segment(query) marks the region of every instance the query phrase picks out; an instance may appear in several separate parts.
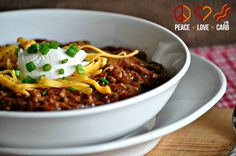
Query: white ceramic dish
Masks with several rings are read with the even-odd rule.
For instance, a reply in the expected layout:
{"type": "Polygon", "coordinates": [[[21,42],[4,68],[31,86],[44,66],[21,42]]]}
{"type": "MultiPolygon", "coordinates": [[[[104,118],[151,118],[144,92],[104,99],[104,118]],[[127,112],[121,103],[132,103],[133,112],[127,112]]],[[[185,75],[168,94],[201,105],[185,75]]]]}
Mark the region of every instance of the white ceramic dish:
{"type": "Polygon", "coordinates": [[[78,40],[89,40],[96,46],[100,47],[109,45],[120,46],[137,49],[145,51],[150,59],[155,54],[154,60],[161,62],[167,70],[173,73],[174,77],[166,83],[157,88],[140,95],[112,104],[89,109],[71,111],[51,112],[10,112],[0,111],[0,145],[14,147],[59,147],[85,145],[111,140],[122,136],[138,128],[158,113],[163,107],[174,91],[179,81],[185,75],[190,63],[190,54],[185,44],[174,34],[168,30],[154,23],[137,18],[116,14],[91,11],[67,10],[52,10],[45,9],[41,10],[29,10],[6,12],[0,13],[0,20],[2,24],[0,26],[0,45],[15,42],[16,38],[20,36],[27,38],[44,38],[61,42],[66,42],[78,40]]]}
{"type": "Polygon", "coordinates": [[[75,147],[52,149],[11,148],[11,147],[0,148],[0,153],[4,154],[23,155],[72,155],[95,156],[122,156],[143,155],[152,149],[159,141],[160,137],[177,130],[193,121],[209,110],[223,95],[226,89],[226,80],[224,75],[220,69],[210,62],[195,55],[192,55],[192,60],[190,68],[186,75],[180,83],[175,92],[162,111],[144,126],[142,128],[138,129],[125,138],[106,143],[89,146],[79,147],[75,147]]]}

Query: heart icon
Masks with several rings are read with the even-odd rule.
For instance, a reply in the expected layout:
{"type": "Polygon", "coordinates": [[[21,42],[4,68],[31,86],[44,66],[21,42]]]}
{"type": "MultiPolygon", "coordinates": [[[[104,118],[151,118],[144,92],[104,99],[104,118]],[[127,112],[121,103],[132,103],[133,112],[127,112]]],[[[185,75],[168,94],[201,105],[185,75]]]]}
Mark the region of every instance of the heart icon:
{"type": "Polygon", "coordinates": [[[201,21],[205,21],[211,14],[212,12],[212,8],[209,6],[203,6],[205,7],[200,6],[196,6],[194,10],[194,11],[196,15],[201,21]]]}

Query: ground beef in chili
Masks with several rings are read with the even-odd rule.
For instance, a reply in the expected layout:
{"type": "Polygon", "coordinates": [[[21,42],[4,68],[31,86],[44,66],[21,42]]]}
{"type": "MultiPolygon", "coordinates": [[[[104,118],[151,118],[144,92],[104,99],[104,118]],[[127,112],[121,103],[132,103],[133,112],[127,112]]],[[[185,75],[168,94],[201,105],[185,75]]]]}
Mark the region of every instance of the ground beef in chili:
{"type": "MultiPolygon", "coordinates": [[[[102,73],[93,77],[93,79],[97,80],[101,85],[105,85],[105,82],[98,80],[102,77],[105,78],[109,81],[109,85],[113,93],[106,95],[100,93],[94,89],[93,93],[90,95],[83,94],[78,91],[69,90],[66,88],[60,88],[38,89],[34,89],[30,91],[30,96],[28,97],[24,95],[13,91],[5,87],[0,85],[0,110],[15,111],[51,111],[70,110],[86,108],[107,104],[129,98],[152,89],[168,81],[169,77],[166,72],[160,64],[146,61],[146,55],[142,51],[134,57],[121,59],[114,59],[108,58],[107,65],[103,69],[102,73]]],[[[123,50],[132,52],[128,49],[112,47],[106,47],[102,49],[111,53],[117,54],[123,50]]]]}

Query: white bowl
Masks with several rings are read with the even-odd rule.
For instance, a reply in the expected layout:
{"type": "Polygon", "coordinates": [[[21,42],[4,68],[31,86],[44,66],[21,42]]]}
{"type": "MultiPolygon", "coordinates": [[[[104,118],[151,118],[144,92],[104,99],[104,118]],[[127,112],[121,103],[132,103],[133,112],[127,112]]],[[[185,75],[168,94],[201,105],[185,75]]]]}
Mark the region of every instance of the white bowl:
{"type": "Polygon", "coordinates": [[[79,40],[89,40],[96,46],[100,47],[109,45],[120,46],[142,50],[146,52],[148,58],[163,64],[165,68],[174,75],[168,82],[154,89],[147,92],[131,98],[110,104],[93,108],[79,110],[55,112],[14,112],[0,111],[0,146],[17,147],[61,147],[79,145],[85,145],[97,143],[114,139],[122,136],[138,128],[157,114],[164,106],[174,91],[180,80],[184,76],[190,65],[190,53],[187,47],[182,40],[173,33],[163,27],[151,22],[137,18],[123,15],[92,11],[70,10],[60,10],[44,9],[42,10],[29,10],[5,12],[0,13],[0,20],[2,24],[0,26],[0,45],[14,42],[18,36],[22,36],[26,38],[44,38],[61,42],[65,42],[79,40]]]}

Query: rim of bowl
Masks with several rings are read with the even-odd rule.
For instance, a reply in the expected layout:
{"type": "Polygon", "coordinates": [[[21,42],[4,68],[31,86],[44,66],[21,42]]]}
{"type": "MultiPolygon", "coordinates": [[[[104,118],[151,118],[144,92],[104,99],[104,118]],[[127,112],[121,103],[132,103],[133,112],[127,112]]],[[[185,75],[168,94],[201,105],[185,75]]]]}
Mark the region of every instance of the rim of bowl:
{"type": "Polygon", "coordinates": [[[183,66],[177,74],[173,76],[170,80],[160,86],[157,87],[144,93],[140,94],[130,98],[104,105],[91,108],[82,109],[74,110],[57,111],[49,112],[30,112],[0,111],[0,117],[14,117],[23,118],[27,117],[34,118],[46,118],[51,117],[49,118],[58,117],[69,117],[81,115],[86,115],[104,112],[116,109],[123,107],[127,107],[136,103],[152,97],[166,90],[175,84],[179,82],[180,79],[184,76],[188,69],[190,65],[191,57],[190,52],[187,46],[176,34],[164,27],[156,23],[140,18],[132,16],[116,13],[107,12],[101,11],[95,11],[75,9],[24,9],[22,10],[4,11],[0,13],[0,16],[4,14],[16,14],[28,12],[29,13],[31,12],[38,13],[47,11],[48,13],[65,12],[81,13],[85,13],[93,15],[103,15],[116,17],[123,18],[148,24],[159,28],[163,31],[170,34],[183,46],[186,58],[183,66]]]}

